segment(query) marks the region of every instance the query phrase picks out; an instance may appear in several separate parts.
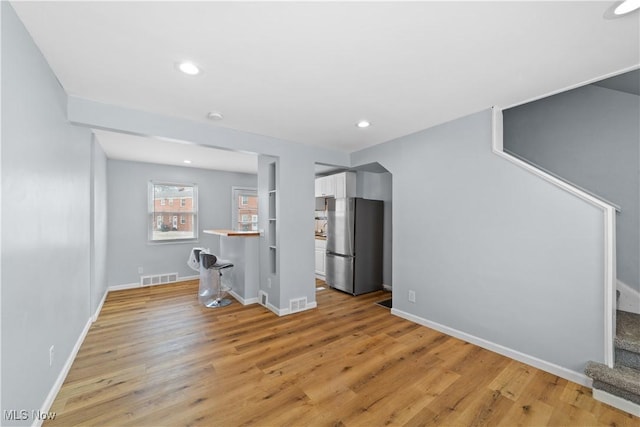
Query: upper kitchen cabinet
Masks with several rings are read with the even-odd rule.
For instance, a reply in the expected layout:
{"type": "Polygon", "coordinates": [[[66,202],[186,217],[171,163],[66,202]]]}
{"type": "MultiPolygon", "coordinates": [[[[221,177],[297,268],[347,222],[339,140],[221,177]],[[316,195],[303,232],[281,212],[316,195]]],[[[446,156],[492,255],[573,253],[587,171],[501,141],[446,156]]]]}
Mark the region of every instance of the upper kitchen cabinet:
{"type": "Polygon", "coordinates": [[[315,197],[333,197],[337,198],[354,197],[356,196],[356,174],[353,172],[343,172],[337,174],[316,178],[315,183],[315,197]]]}
{"type": "Polygon", "coordinates": [[[336,191],[336,182],[334,176],[330,175],[331,176],[327,176],[316,178],[315,183],[315,197],[335,197],[336,191]]]}
{"type": "Polygon", "coordinates": [[[356,197],[356,173],[352,172],[343,172],[332,176],[335,177],[335,198],[356,197]]]}

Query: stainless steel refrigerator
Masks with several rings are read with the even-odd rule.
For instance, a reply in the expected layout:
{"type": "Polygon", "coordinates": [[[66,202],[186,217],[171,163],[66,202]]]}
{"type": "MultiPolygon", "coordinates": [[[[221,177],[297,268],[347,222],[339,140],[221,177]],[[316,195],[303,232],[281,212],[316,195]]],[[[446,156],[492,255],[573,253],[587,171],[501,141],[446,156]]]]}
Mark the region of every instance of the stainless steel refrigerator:
{"type": "Polygon", "coordinates": [[[326,282],[330,286],[353,295],[357,295],[382,289],[383,225],[383,202],[359,198],[339,198],[337,199],[328,199],[327,226],[326,282]]]}

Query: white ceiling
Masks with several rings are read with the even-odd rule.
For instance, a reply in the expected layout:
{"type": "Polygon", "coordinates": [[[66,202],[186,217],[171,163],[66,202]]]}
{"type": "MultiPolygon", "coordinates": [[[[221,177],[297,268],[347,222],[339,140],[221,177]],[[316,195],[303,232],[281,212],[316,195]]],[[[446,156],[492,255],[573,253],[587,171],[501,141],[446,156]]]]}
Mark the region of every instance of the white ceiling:
{"type": "Polygon", "coordinates": [[[616,1],[383,2],[11,2],[69,94],[107,103],[200,121],[212,110],[223,112],[225,120],[209,123],[300,143],[316,145],[350,152],[402,136],[494,106],[510,106],[556,91],[640,66],[640,15],[638,11],[618,19],[602,18],[616,1]],[[175,63],[189,59],[200,65],[203,72],[194,78],[177,72],[175,63]],[[354,124],[364,117],[374,124],[368,129],[358,129],[354,124]]]}
{"type": "Polygon", "coordinates": [[[182,143],[107,131],[94,129],[95,134],[107,157],[112,159],[181,166],[225,171],[249,173],[253,174],[257,173],[257,156],[255,155],[216,149],[187,143],[182,143]],[[185,164],[185,160],[190,160],[189,164],[185,164]]]}

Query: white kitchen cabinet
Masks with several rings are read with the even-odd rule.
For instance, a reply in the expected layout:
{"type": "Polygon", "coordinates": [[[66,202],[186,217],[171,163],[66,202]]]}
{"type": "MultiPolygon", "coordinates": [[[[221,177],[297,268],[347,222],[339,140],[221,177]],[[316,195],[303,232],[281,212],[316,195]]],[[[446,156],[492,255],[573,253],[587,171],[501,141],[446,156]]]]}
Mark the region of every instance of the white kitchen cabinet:
{"type": "Polygon", "coordinates": [[[315,197],[335,197],[336,191],[336,185],[335,176],[331,175],[327,176],[316,178],[315,183],[315,197]]]}
{"type": "Polygon", "coordinates": [[[356,197],[356,174],[353,172],[345,172],[333,175],[332,175],[335,179],[335,197],[337,198],[356,197]]]}
{"type": "Polygon", "coordinates": [[[343,172],[337,174],[316,178],[315,183],[315,197],[333,197],[337,198],[354,197],[356,196],[356,174],[353,172],[343,172]]]}
{"type": "Polygon", "coordinates": [[[325,268],[326,262],[325,264],[326,252],[326,240],[316,239],[315,242],[315,274],[321,278],[325,278],[325,268]]]}

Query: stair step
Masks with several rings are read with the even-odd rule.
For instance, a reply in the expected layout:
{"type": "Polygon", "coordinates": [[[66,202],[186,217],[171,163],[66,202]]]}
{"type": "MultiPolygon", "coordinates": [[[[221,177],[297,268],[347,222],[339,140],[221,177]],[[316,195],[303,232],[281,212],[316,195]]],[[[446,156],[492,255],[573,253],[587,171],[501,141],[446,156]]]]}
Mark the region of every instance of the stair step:
{"type": "Polygon", "coordinates": [[[616,365],[626,366],[640,371],[640,353],[633,352],[618,348],[615,348],[615,361],[616,365]]]}
{"type": "Polygon", "coordinates": [[[616,365],[613,369],[603,364],[595,362],[588,362],[585,370],[585,374],[594,380],[593,387],[614,394],[640,405],[640,371],[624,366],[616,365]]]}
{"type": "Polygon", "coordinates": [[[618,310],[616,314],[616,330],[615,347],[626,351],[640,354],[640,314],[632,313],[624,311],[618,310]]]}

